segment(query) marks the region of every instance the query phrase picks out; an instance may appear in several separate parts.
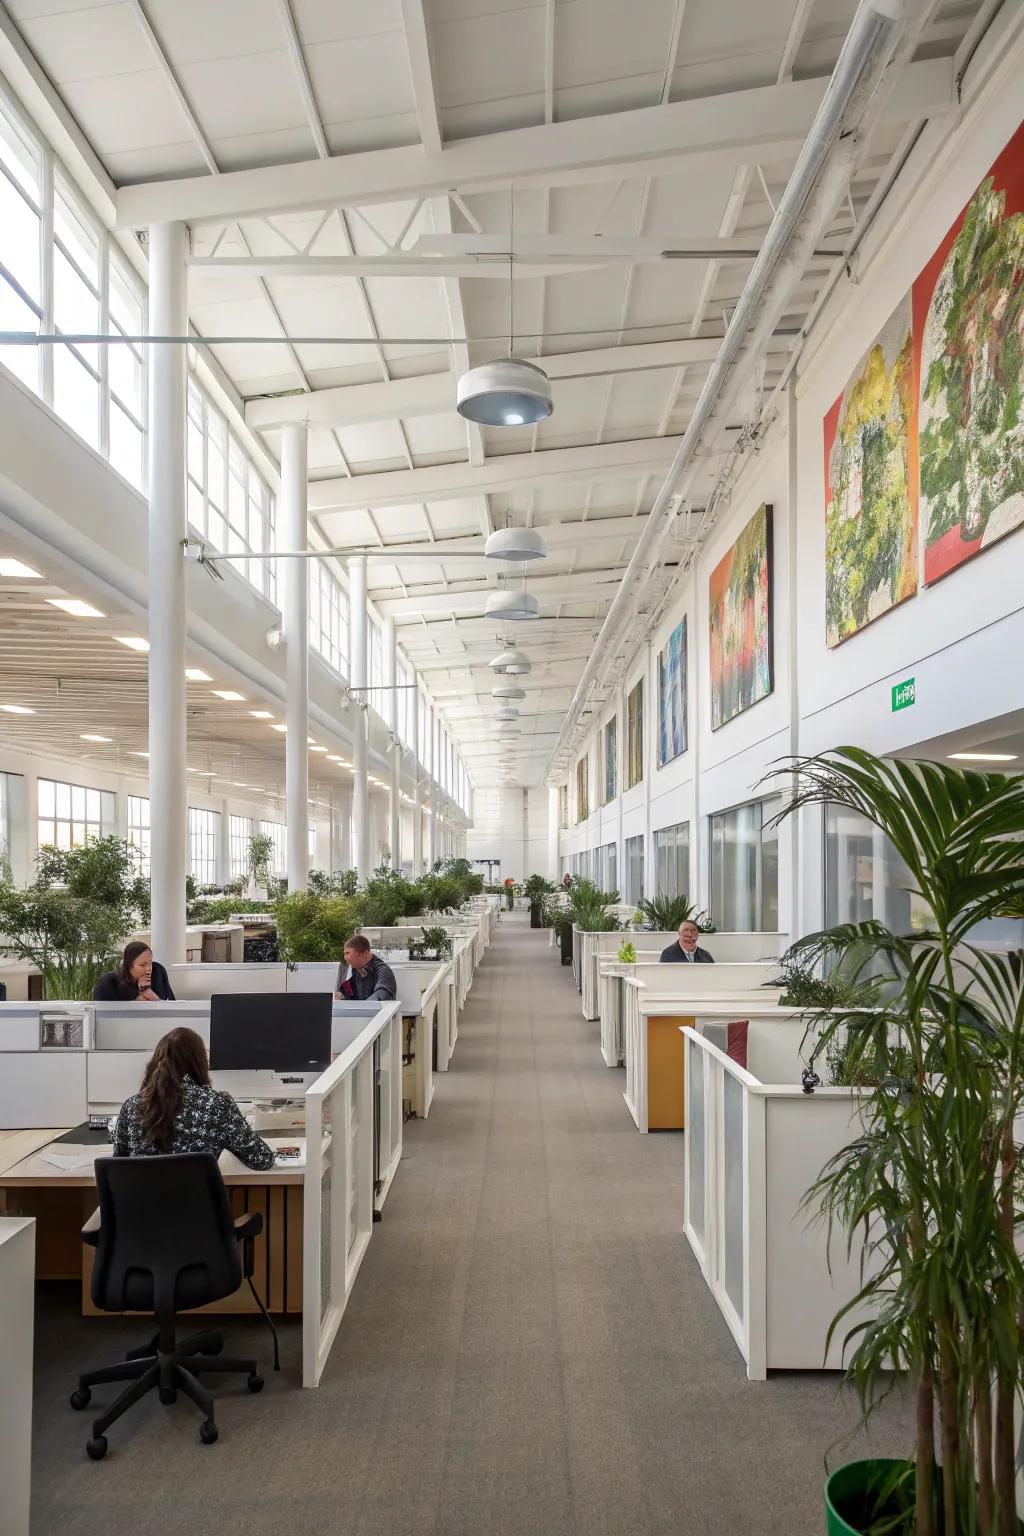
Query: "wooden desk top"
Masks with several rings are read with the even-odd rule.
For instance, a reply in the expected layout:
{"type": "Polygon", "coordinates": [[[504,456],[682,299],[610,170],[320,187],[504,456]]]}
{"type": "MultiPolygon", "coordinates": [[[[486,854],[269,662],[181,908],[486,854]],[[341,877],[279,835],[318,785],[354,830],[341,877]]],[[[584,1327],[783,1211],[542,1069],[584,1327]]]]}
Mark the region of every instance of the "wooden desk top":
{"type": "MultiPolygon", "coordinates": [[[[46,1162],[41,1156],[63,1132],[59,1129],[0,1132],[0,1188],[94,1188],[95,1178],[92,1169],[63,1169],[46,1162]]],[[[219,1162],[226,1186],[303,1185],[305,1169],[305,1136],[282,1134],[265,1137],[270,1144],[301,1145],[303,1152],[300,1160],[266,1170],[254,1170],[247,1167],[229,1152],[222,1153],[219,1162]]],[[[74,1147],[68,1146],[54,1151],[74,1152],[74,1147]]],[[[95,1156],[104,1155],[104,1148],[96,1147],[95,1156]]]]}

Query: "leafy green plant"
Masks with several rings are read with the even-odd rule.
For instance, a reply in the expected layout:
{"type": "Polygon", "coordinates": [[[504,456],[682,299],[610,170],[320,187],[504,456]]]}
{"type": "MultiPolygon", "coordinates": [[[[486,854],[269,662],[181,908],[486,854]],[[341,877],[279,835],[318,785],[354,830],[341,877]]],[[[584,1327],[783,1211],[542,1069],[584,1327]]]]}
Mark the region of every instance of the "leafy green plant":
{"type": "Polygon", "coordinates": [[[531,874],[523,884],[523,893],[531,903],[540,902],[544,897],[557,891],[559,887],[545,877],[537,874],[531,874]]]}
{"type": "Polygon", "coordinates": [[[366,926],[391,926],[404,916],[416,916],[423,910],[423,897],[418,884],[409,881],[398,871],[382,863],[375,869],[363,888],[353,898],[360,913],[361,923],[366,926]]]}
{"type": "Polygon", "coordinates": [[[358,873],[353,869],[337,872],[329,872],[313,868],[308,875],[308,889],[318,896],[341,895],[351,898],[355,896],[359,888],[358,873]]]}
{"type": "Polygon", "coordinates": [[[631,964],[636,963],[637,957],[636,945],[630,940],[622,942],[617,953],[617,958],[620,963],[627,964],[631,964]]]}
{"type": "Polygon", "coordinates": [[[215,924],[228,922],[232,915],[256,914],[263,913],[272,914],[275,909],[275,903],[269,900],[260,900],[230,895],[220,897],[197,900],[189,910],[189,921],[198,924],[215,924]]]}
{"type": "Polygon", "coordinates": [[[8,876],[0,884],[0,952],[30,962],[42,972],[44,995],[48,998],[73,999],[90,997],[99,976],[116,962],[117,951],[140,918],[148,915],[148,883],[139,878],[135,856],[125,841],[108,836],[65,851],[45,846],[38,853],[35,880],[19,891],[8,876]]]}
{"type": "Polygon", "coordinates": [[[275,907],[278,947],[281,959],[293,963],[301,961],[341,961],[345,941],[354,933],[358,925],[354,904],[350,899],[339,895],[320,896],[308,891],[294,892],[279,899],[275,907]]]}
{"type": "Polygon", "coordinates": [[[423,912],[456,913],[461,907],[465,899],[463,885],[457,877],[437,872],[422,876],[418,883],[420,905],[417,910],[423,912]]]}
{"type": "Polygon", "coordinates": [[[674,932],[685,921],[693,921],[701,932],[707,933],[714,932],[715,928],[705,912],[696,908],[684,894],[673,897],[657,896],[651,899],[642,899],[636,905],[642,916],[645,927],[653,931],[674,932]]]}
{"type": "Polygon", "coordinates": [[[1014,1410],[1024,1394],[1024,1262],[1018,1241],[1024,1216],[1019,1190],[1021,1154],[1013,1127],[1024,1106],[1024,954],[983,952],[965,941],[973,926],[1018,901],[1024,891],[1024,780],[934,764],[878,759],[858,748],[796,761],[796,788],[785,811],[832,802],[864,816],[883,832],[906,866],[928,925],[903,936],[874,921],[843,925],[794,944],[789,956],[812,968],[838,961],[860,988],[855,999],[809,1010],[818,1049],[839,1049],[845,1074],[881,1084],[863,1095],[854,1139],[828,1162],[806,1196],[809,1208],[820,1211],[830,1234],[841,1227],[848,1248],[865,1241],[861,1289],[832,1322],[829,1339],[842,1332],[848,1374],[867,1418],[888,1392],[892,1367],[910,1373],[916,1396],[913,1517],[901,1529],[926,1536],[1016,1536],[1014,1410]]]}
{"type": "Polygon", "coordinates": [[[409,950],[410,958],[432,958],[440,960],[450,959],[454,949],[454,938],[448,930],[441,926],[422,926],[420,940],[410,943],[409,950]]]}
{"type": "Polygon", "coordinates": [[[268,834],[254,831],[250,836],[247,853],[248,872],[252,880],[258,885],[266,885],[270,877],[274,848],[273,838],[268,834]]]}

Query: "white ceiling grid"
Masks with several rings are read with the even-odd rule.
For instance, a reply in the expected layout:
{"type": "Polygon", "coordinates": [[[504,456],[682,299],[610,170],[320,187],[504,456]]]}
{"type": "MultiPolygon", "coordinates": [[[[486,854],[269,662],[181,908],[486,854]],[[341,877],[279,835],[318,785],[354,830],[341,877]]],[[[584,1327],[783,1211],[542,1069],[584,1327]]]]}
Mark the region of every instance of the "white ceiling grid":
{"type": "MultiPolygon", "coordinates": [[[[234,219],[193,220],[189,315],[247,404],[247,419],[277,457],[282,420],[309,414],[310,517],[325,541],[347,547],[438,546],[437,559],[370,559],[368,589],[441,706],[476,783],[496,778],[491,659],[499,639],[513,637],[532,657],[513,762],[517,782],[540,783],[564,713],[750,269],[750,255],[765,232],[856,5],[849,0],[295,0],[6,0],[15,22],[119,187],[350,156],[383,191],[234,219]],[[552,376],[554,415],[534,429],[468,429],[454,409],[455,376],[467,366],[502,354],[512,339],[519,354],[540,359],[552,376]],[[515,132],[620,117],[623,143],[606,166],[470,176],[448,187],[438,161],[467,139],[500,163],[519,152],[515,132]],[[481,551],[485,533],[508,522],[543,529],[550,553],[525,579],[542,601],[538,622],[500,627],[483,615],[495,570],[448,554],[481,551]],[[696,100],[737,115],[737,141],[696,153],[691,144],[635,156],[633,125],[696,100]],[[388,194],[404,146],[423,146],[425,196],[388,194]],[[699,260],[662,257],[695,240],[706,253],[699,260]]],[[[934,83],[927,61],[950,59],[979,7],[974,0],[949,0],[936,6],[902,110],[893,97],[830,233],[837,243],[811,262],[770,345],[759,388],[771,391],[841,247],[934,83]]],[[[758,394],[748,389],[704,448],[690,500],[703,505],[758,394]]],[[[662,572],[647,597],[655,607],[673,573],[662,572]]]]}

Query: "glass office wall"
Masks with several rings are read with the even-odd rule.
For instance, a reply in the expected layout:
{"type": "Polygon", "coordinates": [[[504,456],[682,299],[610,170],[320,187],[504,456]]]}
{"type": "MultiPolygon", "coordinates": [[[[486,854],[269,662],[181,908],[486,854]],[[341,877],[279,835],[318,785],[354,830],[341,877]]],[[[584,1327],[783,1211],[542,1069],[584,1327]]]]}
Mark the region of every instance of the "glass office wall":
{"type": "Polygon", "coordinates": [[[625,889],[622,894],[625,902],[636,904],[644,897],[644,837],[640,835],[625,840],[624,849],[624,861],[625,889]]]}
{"type": "MultiPolygon", "coordinates": [[[[912,880],[908,869],[883,833],[866,818],[837,804],[824,807],[825,838],[824,843],[825,923],[827,927],[875,918],[897,933],[908,933],[915,925],[915,900],[910,891],[912,880]]],[[[925,922],[922,910],[919,921],[925,922]]]]}
{"type": "Polygon", "coordinates": [[[778,931],[778,830],[770,824],[780,808],[781,801],[773,799],[752,802],[710,817],[712,918],[717,928],[728,931],[778,931]]]}
{"type": "Polygon", "coordinates": [[[654,831],[654,844],[656,867],[656,894],[660,897],[672,898],[689,894],[689,823],[680,823],[654,831]]]}

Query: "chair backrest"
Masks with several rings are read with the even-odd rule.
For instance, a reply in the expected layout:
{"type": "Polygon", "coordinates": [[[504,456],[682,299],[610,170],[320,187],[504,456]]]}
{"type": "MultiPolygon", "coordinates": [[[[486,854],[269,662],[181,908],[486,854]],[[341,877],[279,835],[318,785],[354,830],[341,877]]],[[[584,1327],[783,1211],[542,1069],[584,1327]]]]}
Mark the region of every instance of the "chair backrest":
{"type": "Polygon", "coordinates": [[[187,1153],[128,1158],[102,1158],[95,1163],[101,1222],[91,1283],[92,1302],[104,1311],[145,1310],[163,1315],[212,1302],[233,1293],[242,1282],[241,1263],[230,1204],[217,1161],[211,1153],[187,1153]]]}

